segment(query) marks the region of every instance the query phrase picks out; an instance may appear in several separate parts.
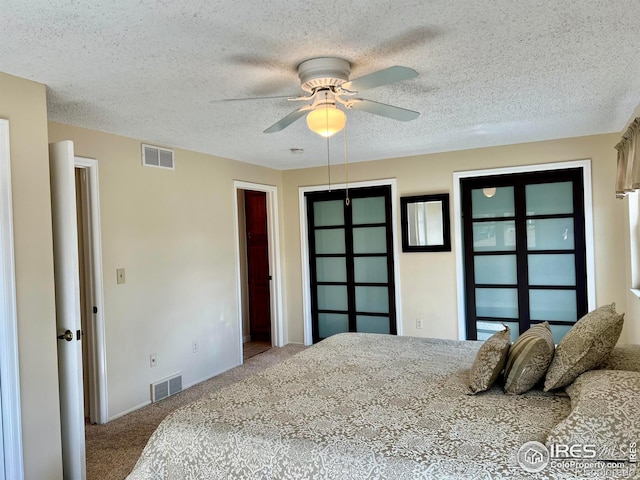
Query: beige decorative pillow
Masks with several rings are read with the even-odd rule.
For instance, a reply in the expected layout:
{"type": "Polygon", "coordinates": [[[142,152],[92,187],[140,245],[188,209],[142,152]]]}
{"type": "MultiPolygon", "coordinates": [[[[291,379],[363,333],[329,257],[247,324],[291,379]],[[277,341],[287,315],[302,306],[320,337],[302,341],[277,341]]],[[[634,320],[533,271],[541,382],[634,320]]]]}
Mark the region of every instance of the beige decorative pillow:
{"type": "Polygon", "coordinates": [[[547,372],[544,387],[545,391],[563,387],[569,384],[580,374],[595,367],[606,358],[614,347],[620,335],[624,319],[624,314],[617,314],[615,310],[615,303],[594,310],[583,317],[573,326],[560,342],[557,347],[551,364],[547,372]]]}
{"type": "Polygon", "coordinates": [[[596,367],[600,369],[617,370],[623,370],[640,372],[640,345],[632,345],[628,344],[614,347],[610,354],[596,367]]]}
{"type": "Polygon", "coordinates": [[[582,449],[587,445],[595,447],[596,457],[589,460],[630,460],[629,449],[631,443],[638,442],[640,438],[640,372],[605,370],[591,370],[579,376],[566,390],[571,399],[572,410],[568,417],[553,428],[546,441],[547,445],[580,445],[582,449]]]}
{"type": "Polygon", "coordinates": [[[508,326],[504,330],[496,333],[486,340],[479,349],[469,374],[469,394],[475,394],[486,390],[490,388],[503,370],[506,360],[508,351],[511,344],[510,330],[508,326]]]}
{"type": "Polygon", "coordinates": [[[521,394],[533,388],[545,375],[554,355],[555,346],[548,321],[531,327],[516,340],[509,350],[504,373],[505,382],[504,389],[506,394],[521,394]]]}

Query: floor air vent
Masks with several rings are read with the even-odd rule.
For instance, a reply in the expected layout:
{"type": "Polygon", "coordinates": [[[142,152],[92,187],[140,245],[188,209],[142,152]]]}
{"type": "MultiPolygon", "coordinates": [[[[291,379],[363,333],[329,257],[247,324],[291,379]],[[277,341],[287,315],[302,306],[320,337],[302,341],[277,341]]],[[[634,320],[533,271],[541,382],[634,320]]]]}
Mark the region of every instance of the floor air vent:
{"type": "Polygon", "coordinates": [[[182,374],[180,373],[175,375],[151,384],[151,398],[152,402],[156,402],[181,391],[182,391],[182,374]]]}
{"type": "Polygon", "coordinates": [[[155,167],[169,169],[174,169],[174,151],[169,149],[146,144],[142,144],[142,160],[143,166],[155,167]]]}

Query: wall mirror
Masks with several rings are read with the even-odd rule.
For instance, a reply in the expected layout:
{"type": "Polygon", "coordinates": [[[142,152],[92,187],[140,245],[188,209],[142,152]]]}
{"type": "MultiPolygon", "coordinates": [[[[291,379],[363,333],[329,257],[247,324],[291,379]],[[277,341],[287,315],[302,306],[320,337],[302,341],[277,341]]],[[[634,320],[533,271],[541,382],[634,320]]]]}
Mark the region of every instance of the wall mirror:
{"type": "Polygon", "coordinates": [[[424,252],[451,251],[449,207],[449,194],[433,194],[416,196],[401,197],[402,248],[404,252],[424,252]]]}

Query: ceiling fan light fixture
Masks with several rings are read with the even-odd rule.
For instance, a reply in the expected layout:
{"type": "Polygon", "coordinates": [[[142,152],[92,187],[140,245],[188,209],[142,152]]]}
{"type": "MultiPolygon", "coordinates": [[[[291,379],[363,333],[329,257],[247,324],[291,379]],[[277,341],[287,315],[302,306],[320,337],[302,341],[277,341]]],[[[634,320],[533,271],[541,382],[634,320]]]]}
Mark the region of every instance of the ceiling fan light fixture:
{"type": "Polygon", "coordinates": [[[307,125],[310,130],[324,137],[330,137],[343,129],[346,123],[346,114],[335,106],[327,104],[318,107],[311,111],[307,116],[307,125]]]}

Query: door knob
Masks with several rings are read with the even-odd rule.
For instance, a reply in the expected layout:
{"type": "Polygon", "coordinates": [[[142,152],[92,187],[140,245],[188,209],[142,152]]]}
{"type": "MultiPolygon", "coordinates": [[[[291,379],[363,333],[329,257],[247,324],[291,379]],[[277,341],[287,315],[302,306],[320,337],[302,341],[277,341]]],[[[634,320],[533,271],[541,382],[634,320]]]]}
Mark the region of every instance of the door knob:
{"type": "Polygon", "coordinates": [[[63,339],[67,341],[72,341],[74,336],[72,331],[70,330],[66,330],[64,334],[60,335],[58,335],[57,339],[63,339]]]}

